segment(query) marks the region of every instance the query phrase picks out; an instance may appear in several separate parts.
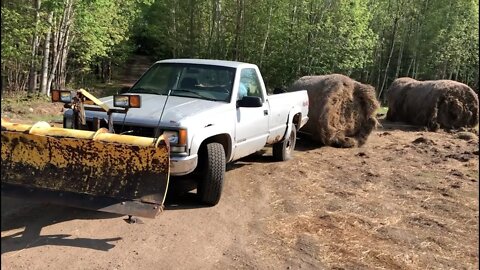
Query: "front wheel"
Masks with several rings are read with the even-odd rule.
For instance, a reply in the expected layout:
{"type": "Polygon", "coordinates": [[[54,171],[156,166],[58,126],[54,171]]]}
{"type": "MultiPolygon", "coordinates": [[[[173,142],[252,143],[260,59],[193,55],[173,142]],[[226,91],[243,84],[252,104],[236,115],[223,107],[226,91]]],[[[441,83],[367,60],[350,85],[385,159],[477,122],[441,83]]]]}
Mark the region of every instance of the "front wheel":
{"type": "Polygon", "coordinates": [[[219,201],[221,196],[225,173],[226,163],[225,152],[222,144],[218,143],[208,143],[202,152],[200,165],[201,177],[197,191],[197,195],[202,203],[212,206],[216,205],[219,201]]]}
{"type": "Polygon", "coordinates": [[[290,160],[291,159],[293,155],[293,151],[295,147],[296,139],[296,128],[293,124],[291,132],[288,138],[281,142],[273,144],[273,156],[275,160],[282,161],[290,160]]]}

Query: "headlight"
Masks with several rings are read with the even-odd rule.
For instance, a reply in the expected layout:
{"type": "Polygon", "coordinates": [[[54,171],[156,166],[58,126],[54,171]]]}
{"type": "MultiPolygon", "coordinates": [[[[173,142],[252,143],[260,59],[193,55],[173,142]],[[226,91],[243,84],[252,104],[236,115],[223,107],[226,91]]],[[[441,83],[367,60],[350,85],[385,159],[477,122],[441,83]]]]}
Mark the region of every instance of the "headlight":
{"type": "Polygon", "coordinates": [[[178,144],[179,139],[178,132],[176,131],[165,131],[164,134],[165,135],[167,136],[170,143],[171,144],[178,144]]]}
{"type": "Polygon", "coordinates": [[[172,153],[182,153],[186,152],[187,131],[184,129],[179,129],[181,130],[172,131],[170,130],[164,131],[164,135],[167,136],[170,144],[170,148],[172,153]]]}

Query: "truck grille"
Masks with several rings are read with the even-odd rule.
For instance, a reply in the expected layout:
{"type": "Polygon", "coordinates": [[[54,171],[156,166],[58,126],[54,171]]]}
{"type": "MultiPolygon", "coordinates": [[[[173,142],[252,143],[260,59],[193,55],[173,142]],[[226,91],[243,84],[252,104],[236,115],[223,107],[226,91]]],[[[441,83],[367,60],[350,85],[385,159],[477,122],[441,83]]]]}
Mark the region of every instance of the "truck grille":
{"type": "MultiPolygon", "coordinates": [[[[154,137],[155,135],[155,129],[151,127],[143,127],[126,125],[118,124],[114,124],[114,130],[116,134],[120,134],[121,133],[129,135],[139,136],[146,137],[154,137]]],[[[93,126],[93,122],[91,121],[87,121],[88,130],[94,131],[93,126]]],[[[108,130],[108,125],[104,122],[106,121],[101,121],[100,123],[100,127],[107,128],[108,130]]]]}

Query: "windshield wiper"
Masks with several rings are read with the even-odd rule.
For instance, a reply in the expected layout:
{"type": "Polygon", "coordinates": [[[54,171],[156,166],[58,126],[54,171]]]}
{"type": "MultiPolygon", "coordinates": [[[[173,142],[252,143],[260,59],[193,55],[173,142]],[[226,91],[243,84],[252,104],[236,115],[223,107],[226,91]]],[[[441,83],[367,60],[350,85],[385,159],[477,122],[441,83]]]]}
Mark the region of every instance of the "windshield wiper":
{"type": "Polygon", "coordinates": [[[197,92],[192,90],[184,89],[171,89],[173,95],[173,92],[182,92],[194,94],[197,97],[208,100],[213,101],[217,101],[216,99],[204,96],[197,92]]]}
{"type": "Polygon", "coordinates": [[[144,88],[138,87],[140,88],[136,88],[132,89],[126,93],[141,93],[150,94],[161,95],[165,95],[165,93],[160,93],[155,90],[157,89],[150,89],[144,88]]]}
{"type": "Polygon", "coordinates": [[[192,90],[184,89],[171,89],[172,92],[185,92],[195,94],[197,96],[202,97],[202,95],[201,95],[197,92],[192,90]]]}

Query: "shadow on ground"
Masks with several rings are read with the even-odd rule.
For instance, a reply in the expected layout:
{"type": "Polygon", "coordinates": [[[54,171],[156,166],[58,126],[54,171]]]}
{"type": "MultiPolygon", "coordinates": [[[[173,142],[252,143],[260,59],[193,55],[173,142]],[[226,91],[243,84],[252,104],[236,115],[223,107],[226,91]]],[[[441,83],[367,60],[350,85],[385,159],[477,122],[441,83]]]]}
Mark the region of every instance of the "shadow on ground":
{"type": "MultiPolygon", "coordinates": [[[[384,119],[378,119],[379,123],[377,130],[386,131],[393,131],[397,130],[404,131],[425,131],[426,129],[422,127],[412,125],[401,122],[391,122],[384,119]]],[[[305,151],[309,151],[323,147],[325,146],[311,139],[311,136],[306,133],[300,132],[297,134],[297,138],[295,150],[304,152],[305,151]]]]}
{"type": "Polygon", "coordinates": [[[426,131],[426,128],[421,126],[416,126],[409,124],[401,122],[392,122],[385,119],[379,119],[379,126],[376,130],[391,130],[410,131],[426,131]]]}
{"type": "MultiPolygon", "coordinates": [[[[75,247],[93,249],[103,251],[107,251],[115,247],[115,243],[123,238],[121,237],[105,238],[101,239],[93,238],[80,238],[73,236],[73,233],[65,232],[58,234],[42,235],[41,232],[43,228],[56,224],[76,220],[85,220],[116,219],[120,222],[124,222],[121,218],[130,223],[124,215],[96,211],[37,202],[3,196],[1,198],[1,229],[2,233],[1,242],[1,254],[19,251],[24,249],[47,245],[75,247]]],[[[200,208],[208,206],[200,204],[192,190],[196,188],[192,179],[181,179],[177,181],[179,179],[171,179],[171,190],[169,190],[165,203],[165,211],[200,208]]],[[[142,223],[150,221],[148,218],[136,218],[134,222],[142,223]]],[[[156,217],[161,219],[161,214],[156,217]]]]}
{"type": "Polygon", "coordinates": [[[2,197],[1,202],[2,215],[1,226],[2,233],[1,244],[1,254],[9,252],[18,251],[23,249],[46,245],[68,246],[94,249],[103,251],[107,251],[115,246],[114,242],[123,239],[120,237],[108,238],[104,239],[86,238],[72,238],[71,234],[40,235],[42,228],[55,224],[67,221],[79,219],[106,219],[119,217],[119,215],[107,213],[84,210],[75,208],[65,207],[40,203],[27,202],[23,200],[2,197]],[[20,230],[9,235],[8,231],[20,230]]]}

